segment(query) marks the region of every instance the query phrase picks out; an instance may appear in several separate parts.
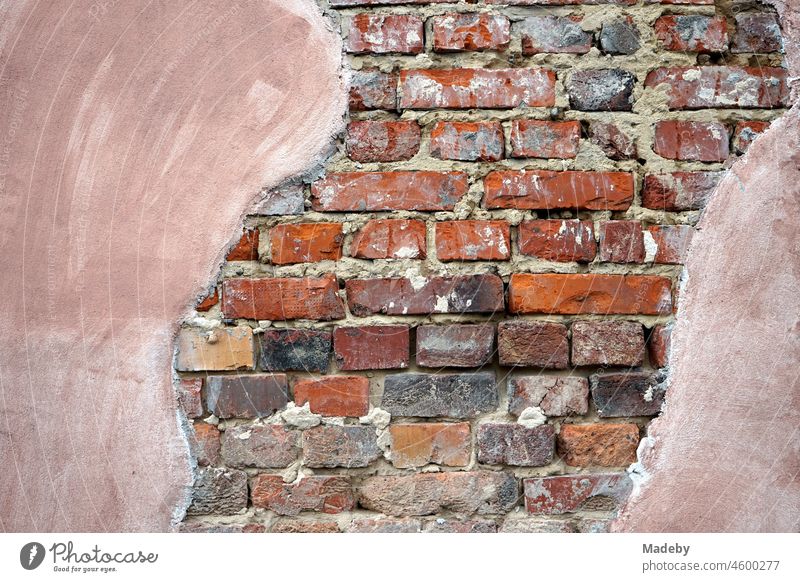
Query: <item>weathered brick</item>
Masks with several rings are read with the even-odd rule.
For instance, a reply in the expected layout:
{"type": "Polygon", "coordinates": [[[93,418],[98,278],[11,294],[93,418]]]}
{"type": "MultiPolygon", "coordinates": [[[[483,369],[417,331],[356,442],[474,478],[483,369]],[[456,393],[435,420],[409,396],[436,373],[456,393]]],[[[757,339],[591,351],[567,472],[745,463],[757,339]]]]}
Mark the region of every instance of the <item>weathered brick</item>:
{"type": "Polygon", "coordinates": [[[650,332],[648,339],[648,352],[651,366],[658,368],[662,368],[668,365],[668,359],[670,348],[670,344],[672,325],[656,325],[650,332]]]}
{"type": "Polygon", "coordinates": [[[311,412],[325,416],[358,417],[366,415],[369,410],[369,379],[365,377],[351,376],[331,376],[317,379],[300,379],[295,382],[294,387],[295,402],[301,406],[309,402],[311,412]]]}
{"type": "Polygon", "coordinates": [[[299,443],[300,437],[299,431],[289,429],[282,425],[241,425],[227,428],[222,437],[222,456],[227,466],[238,468],[280,468],[287,467],[296,460],[300,451],[299,443]]]}
{"type": "Polygon", "coordinates": [[[372,326],[346,327],[338,327],[334,333],[334,349],[337,365],[340,370],[367,370],[407,368],[409,363],[410,343],[408,326],[402,325],[374,325],[372,326]]]}
{"type": "Polygon", "coordinates": [[[385,162],[409,160],[415,156],[420,147],[421,133],[418,123],[414,121],[353,121],[348,124],[346,143],[347,156],[351,159],[358,162],[385,162]]]}
{"type": "Polygon", "coordinates": [[[560,53],[583,54],[588,53],[592,44],[592,34],[581,29],[581,17],[537,16],[531,16],[514,25],[514,29],[520,35],[523,55],[531,55],[541,53],[560,53]]]}
{"type": "Polygon", "coordinates": [[[509,413],[518,416],[528,407],[539,407],[546,416],[569,416],[586,414],[588,410],[589,384],[587,379],[579,377],[549,376],[538,375],[530,376],[513,377],[509,379],[509,413]]]}
{"type": "Polygon", "coordinates": [[[590,141],[601,149],[606,156],[613,160],[622,160],[635,159],[639,156],[635,141],[616,125],[611,123],[599,122],[590,123],[590,141]]]}
{"type": "Polygon", "coordinates": [[[452,210],[457,202],[466,194],[469,186],[467,175],[462,172],[410,171],[360,173],[359,172],[333,173],[312,185],[312,209],[319,211],[360,211],[405,210],[432,211],[452,210]]]}
{"type": "Polygon", "coordinates": [[[770,67],[703,66],[705,67],[684,67],[658,68],[648,74],[645,81],[645,87],[656,87],[664,83],[667,87],[668,105],[670,109],[735,108],[769,108],[784,107],[788,101],[787,73],[785,69],[770,67]]]}
{"type": "Polygon", "coordinates": [[[637,322],[615,321],[577,321],[572,326],[572,365],[577,366],[600,365],[623,366],[637,366],[642,364],[644,353],[644,333],[642,325],[637,322]]]}
{"type": "Polygon", "coordinates": [[[598,410],[598,414],[601,418],[612,417],[653,416],[660,412],[664,397],[664,387],[658,383],[659,378],[655,374],[644,372],[626,372],[628,373],[596,374],[590,377],[592,398],[598,410]]]}
{"type": "Polygon", "coordinates": [[[403,4],[432,4],[437,3],[452,2],[452,0],[329,0],[330,5],[335,7],[356,6],[390,5],[403,4]]]}
{"type": "Polygon", "coordinates": [[[328,369],[332,343],[332,337],[330,331],[306,329],[268,329],[259,335],[259,364],[263,370],[272,372],[289,371],[326,372],[328,369]]]}
{"type": "Polygon", "coordinates": [[[685,225],[652,225],[644,234],[645,238],[655,249],[652,261],[659,264],[683,264],[685,260],[694,230],[693,226],[685,225]]]}
{"type": "Polygon", "coordinates": [[[558,171],[544,170],[527,170],[519,171],[509,170],[507,171],[492,171],[484,178],[484,207],[488,209],[513,208],[524,210],[626,210],[632,202],[634,193],[634,182],[632,174],[625,172],[558,171]]]}
{"type": "Polygon", "coordinates": [[[727,23],[725,18],[721,16],[712,17],[700,15],[665,15],[657,19],[654,26],[657,39],[662,47],[671,51],[683,51],[703,53],[727,51],[728,46],[727,23]]]}
{"type": "Polygon", "coordinates": [[[509,312],[517,313],[580,314],[584,313],[664,315],[672,313],[671,281],[667,277],[644,275],[584,274],[512,274],[509,286],[509,312]]]}
{"type": "MultiPolygon", "coordinates": [[[[495,5],[508,5],[529,6],[540,5],[555,6],[574,5],[578,4],[591,5],[604,4],[627,5],[635,4],[638,0],[484,0],[484,4],[495,5]]],[[[713,0],[707,0],[707,2],[713,2],[713,0]]],[[[346,0],[337,0],[340,1],[348,1],[346,0]]]]}
{"type": "Polygon", "coordinates": [[[251,214],[269,216],[292,215],[302,214],[304,211],[304,188],[303,184],[298,184],[290,183],[267,192],[263,194],[263,198],[256,203],[251,214]]]}
{"type": "Polygon", "coordinates": [[[654,151],[663,158],[678,160],[712,162],[722,162],[729,156],[729,138],[728,131],[724,124],[717,122],[703,122],[672,120],[665,120],[655,123],[654,151]]]}
{"type": "Polygon", "coordinates": [[[178,334],[177,341],[176,371],[212,371],[233,370],[247,368],[251,370],[254,366],[254,343],[252,329],[246,326],[237,327],[223,327],[208,331],[191,328],[182,328],[178,334]]]}
{"type": "Polygon", "coordinates": [[[421,530],[421,523],[419,519],[405,518],[390,518],[382,517],[380,518],[361,518],[353,519],[347,528],[347,533],[419,533],[421,530]]]}
{"type": "Polygon", "coordinates": [[[349,92],[349,110],[354,111],[362,111],[379,109],[394,110],[397,106],[397,79],[396,75],[382,72],[376,69],[365,69],[351,71],[351,82],[349,92]]]}
{"type": "Polygon", "coordinates": [[[604,262],[633,263],[643,263],[645,258],[645,251],[642,227],[639,221],[616,220],[618,221],[608,221],[600,223],[599,238],[599,259],[604,262]]]}
{"type": "Polygon", "coordinates": [[[220,433],[215,425],[199,422],[192,424],[192,429],[187,436],[189,441],[191,451],[199,466],[218,465],[220,458],[220,433]]]}
{"type": "Polygon", "coordinates": [[[640,33],[633,20],[630,16],[624,16],[607,21],[603,23],[599,37],[600,46],[603,52],[607,54],[618,55],[628,55],[633,54],[638,51],[641,45],[640,40],[640,33]]]}
{"type": "Polygon", "coordinates": [[[351,53],[361,54],[365,53],[384,54],[389,53],[412,54],[418,54],[423,51],[423,20],[417,16],[407,15],[364,13],[345,19],[343,27],[347,32],[346,50],[351,53]]]}
{"type": "Polygon", "coordinates": [[[389,426],[389,432],[391,436],[391,460],[393,465],[399,468],[410,468],[419,467],[432,463],[447,466],[465,466],[470,463],[471,450],[470,427],[469,423],[415,423],[413,424],[393,424],[389,426]]]}
{"type": "Polygon", "coordinates": [[[611,499],[618,507],[628,496],[632,487],[632,480],[624,473],[576,475],[531,478],[523,480],[526,509],[533,514],[559,514],[575,512],[592,499],[597,497],[611,499]]]}
{"type": "Polygon", "coordinates": [[[209,411],[220,418],[251,418],[267,416],[284,407],[288,401],[288,384],[286,376],[282,374],[254,374],[250,375],[218,376],[208,376],[206,380],[206,402],[209,411]]]}
{"type": "Polygon", "coordinates": [[[504,310],[504,295],[502,279],[495,275],[469,275],[467,276],[399,278],[352,280],[346,281],[346,290],[350,311],[356,316],[361,317],[379,313],[389,315],[415,315],[435,313],[490,313],[504,310]]]}
{"type": "Polygon", "coordinates": [[[743,154],[754,140],[770,126],[769,122],[757,121],[738,121],[735,127],[733,138],[733,143],[734,151],[738,154],[743,154]]]}
{"type": "Polygon", "coordinates": [[[399,103],[400,109],[466,109],[475,108],[498,109],[514,108],[523,105],[530,107],[543,107],[555,105],[555,73],[551,70],[531,68],[507,69],[481,69],[463,68],[461,69],[407,70],[401,71],[400,78],[401,93],[399,103]]]}
{"type": "Polygon", "coordinates": [[[508,517],[503,523],[499,531],[501,533],[577,533],[577,524],[572,520],[532,518],[516,518],[508,517]]]}
{"type": "Polygon", "coordinates": [[[197,418],[203,415],[202,396],[201,394],[203,382],[202,378],[183,378],[178,381],[176,391],[179,406],[187,418],[197,418]]]}
{"type": "Polygon", "coordinates": [[[498,324],[498,348],[500,364],[504,366],[530,366],[554,369],[566,369],[568,365],[568,348],[567,328],[563,324],[543,322],[515,321],[503,321],[498,324]]]}
{"type": "Polygon", "coordinates": [[[270,533],[340,533],[341,530],[336,522],[331,520],[288,519],[279,519],[270,528],[270,533]]]}
{"type": "Polygon", "coordinates": [[[736,30],[734,37],[732,49],[732,53],[762,53],[781,52],[783,48],[783,41],[779,23],[775,14],[767,13],[737,13],[735,17],[736,30]]]}
{"type": "Polygon", "coordinates": [[[491,361],[493,355],[494,337],[494,326],[490,324],[464,324],[460,325],[424,325],[417,328],[416,335],[417,362],[418,366],[435,368],[446,367],[479,367],[491,361]]]}
{"type": "Polygon", "coordinates": [[[285,483],[280,475],[259,474],[253,480],[251,487],[253,507],[271,510],[280,515],[294,516],[303,511],[310,511],[333,514],[352,510],[355,506],[355,497],[349,478],[344,476],[307,476],[293,483],[285,483]]]}
{"type": "Polygon", "coordinates": [[[187,510],[187,515],[232,515],[244,512],[247,506],[247,476],[244,471],[219,468],[201,468],[197,472],[192,489],[192,501],[187,510]]]}
{"type": "Polygon", "coordinates": [[[195,310],[199,312],[206,312],[208,311],[219,302],[219,296],[218,289],[215,287],[212,292],[202,299],[200,303],[196,305],[195,310]]]}
{"type": "Polygon", "coordinates": [[[208,523],[197,521],[184,521],[179,526],[179,533],[263,533],[267,530],[262,524],[227,524],[214,522],[208,523]]]}
{"type": "Polygon", "coordinates": [[[617,467],[626,466],[636,461],[636,452],[639,440],[639,427],[634,424],[590,424],[584,425],[562,424],[558,437],[558,454],[567,465],[578,467],[596,466],[609,467],[617,467]]]}
{"type": "Polygon", "coordinates": [[[331,425],[314,427],[303,432],[304,465],[314,468],[352,467],[365,467],[380,457],[382,453],[377,444],[377,437],[374,427],[368,426],[348,426],[331,425]]]}
{"type": "Polygon", "coordinates": [[[343,231],[343,225],[339,223],[302,223],[300,224],[283,224],[273,227],[270,232],[271,260],[273,264],[280,265],[329,260],[337,260],[342,257],[343,231]]]}
{"type": "Polygon", "coordinates": [[[482,413],[497,409],[499,398],[494,373],[490,372],[478,372],[467,374],[420,374],[414,373],[390,375],[385,378],[381,407],[395,416],[470,418],[482,413]]]}
{"type": "Polygon", "coordinates": [[[502,125],[498,122],[456,122],[447,121],[436,123],[431,132],[430,151],[432,157],[445,160],[472,161],[498,161],[504,158],[504,135],[502,125]]]}
{"type": "Polygon", "coordinates": [[[510,473],[487,471],[427,473],[397,476],[375,476],[364,479],[359,489],[359,503],[362,507],[394,516],[409,516],[430,515],[449,510],[459,514],[492,514],[507,513],[518,503],[517,480],[510,473]]]}
{"type": "Polygon", "coordinates": [[[454,13],[438,16],[434,16],[431,20],[433,35],[433,49],[437,52],[474,51],[491,50],[505,50],[510,42],[510,21],[504,16],[495,14],[461,13],[454,13]]]}
{"type": "Polygon", "coordinates": [[[493,424],[488,423],[479,425],[477,434],[478,462],[493,465],[528,466],[544,466],[552,463],[554,454],[555,432],[552,425],[543,425],[532,428],[527,428],[519,424],[493,424]]]}
{"type": "Polygon", "coordinates": [[[497,524],[491,520],[476,520],[478,519],[462,520],[438,518],[427,522],[423,527],[424,531],[430,533],[495,533],[497,530],[497,524]]]}
{"type": "Polygon", "coordinates": [[[539,219],[521,222],[518,228],[518,241],[520,253],[549,261],[566,262],[590,262],[594,259],[596,252],[596,243],[594,238],[593,223],[589,220],[539,219]]]}
{"type": "Polygon", "coordinates": [[[579,121],[570,121],[558,122],[542,120],[523,120],[512,120],[510,138],[513,158],[557,158],[561,159],[576,158],[580,141],[581,127],[579,121]]]}
{"type": "Polygon", "coordinates": [[[435,229],[437,258],[441,261],[500,260],[508,260],[510,256],[510,226],[508,222],[500,220],[465,220],[457,221],[437,222],[435,229]]]}
{"type": "Polygon", "coordinates": [[[223,295],[222,312],[226,318],[241,318],[278,321],[282,320],[307,319],[326,321],[345,318],[343,302],[338,295],[338,284],[335,276],[331,274],[316,278],[284,278],[230,279],[223,281],[223,295]]]}
{"type": "Polygon", "coordinates": [[[365,259],[426,259],[426,226],[424,221],[418,220],[388,219],[370,221],[356,233],[351,243],[350,253],[353,257],[365,259]]]}
{"type": "Polygon", "coordinates": [[[566,87],[571,107],[581,111],[631,111],[634,102],[633,93],[637,78],[630,72],[619,69],[592,69],[590,70],[576,70],[571,73],[566,83],[566,87]]]}
{"type": "Polygon", "coordinates": [[[253,229],[246,229],[237,243],[228,253],[226,257],[226,261],[253,261],[258,260],[259,230],[255,228],[253,229]]]}
{"type": "Polygon", "coordinates": [[[725,172],[675,172],[667,174],[646,174],[642,195],[642,203],[644,207],[656,210],[671,211],[699,210],[704,208],[725,172]]]}

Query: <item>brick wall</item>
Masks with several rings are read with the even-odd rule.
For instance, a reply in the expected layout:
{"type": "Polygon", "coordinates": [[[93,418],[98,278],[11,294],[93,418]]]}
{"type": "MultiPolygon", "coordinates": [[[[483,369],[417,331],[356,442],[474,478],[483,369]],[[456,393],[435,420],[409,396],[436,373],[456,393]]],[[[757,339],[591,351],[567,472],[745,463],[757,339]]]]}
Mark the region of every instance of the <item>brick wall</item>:
{"type": "Polygon", "coordinates": [[[723,171],[782,110],[788,97],[777,17],[757,2],[697,0],[488,0],[462,3],[431,0],[330,0],[321,3],[342,33],[351,77],[349,124],[321,178],[266,191],[222,269],[219,280],[177,337],[178,400],[188,419],[198,472],[184,531],[603,531],[632,486],[625,472],[650,419],[659,413],[664,399],[670,326],[678,299],[681,265],[698,217],[723,171]]]}

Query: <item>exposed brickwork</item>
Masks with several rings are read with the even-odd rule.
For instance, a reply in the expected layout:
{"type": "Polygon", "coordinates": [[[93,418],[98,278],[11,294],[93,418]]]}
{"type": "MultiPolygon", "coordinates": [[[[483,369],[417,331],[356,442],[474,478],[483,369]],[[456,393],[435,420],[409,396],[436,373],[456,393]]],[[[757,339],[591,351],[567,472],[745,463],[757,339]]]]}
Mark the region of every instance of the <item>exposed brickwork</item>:
{"type": "Polygon", "coordinates": [[[294,401],[299,405],[309,404],[311,412],[325,416],[359,417],[367,414],[369,407],[369,382],[367,378],[356,376],[332,376],[315,379],[300,379],[294,385],[294,401]]]}

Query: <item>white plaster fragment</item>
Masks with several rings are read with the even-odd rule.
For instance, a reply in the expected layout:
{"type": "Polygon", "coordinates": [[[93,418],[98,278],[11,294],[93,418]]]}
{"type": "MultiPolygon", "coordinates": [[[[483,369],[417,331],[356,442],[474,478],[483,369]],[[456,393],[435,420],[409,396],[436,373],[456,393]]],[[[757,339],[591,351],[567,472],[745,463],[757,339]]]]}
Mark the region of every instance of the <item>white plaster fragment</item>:
{"type": "Polygon", "coordinates": [[[284,422],[301,430],[311,428],[320,424],[323,416],[311,412],[309,402],[300,407],[296,406],[293,402],[289,402],[286,409],[280,415],[284,422]]]}
{"type": "Polygon", "coordinates": [[[525,408],[518,417],[517,423],[527,428],[533,428],[542,425],[546,422],[547,418],[539,406],[525,408]]]}
{"type": "Polygon", "coordinates": [[[385,429],[390,423],[391,419],[391,415],[389,412],[377,407],[370,408],[370,409],[368,414],[359,418],[359,422],[362,424],[372,425],[381,430],[385,429]]]}

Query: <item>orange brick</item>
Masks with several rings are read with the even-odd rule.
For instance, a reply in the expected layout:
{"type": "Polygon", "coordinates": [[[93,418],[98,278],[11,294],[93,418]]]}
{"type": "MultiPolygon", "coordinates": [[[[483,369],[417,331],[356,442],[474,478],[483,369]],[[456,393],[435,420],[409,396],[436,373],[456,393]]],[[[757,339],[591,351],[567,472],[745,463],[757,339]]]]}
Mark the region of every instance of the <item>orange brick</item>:
{"type": "Polygon", "coordinates": [[[233,370],[246,368],[251,370],[254,366],[254,343],[252,329],[246,326],[240,326],[231,328],[225,327],[206,332],[197,329],[185,328],[180,331],[177,340],[177,353],[176,370],[181,371],[210,371],[233,370]]]}
{"type": "Polygon", "coordinates": [[[406,468],[417,467],[432,463],[448,466],[466,466],[470,460],[470,423],[415,423],[413,424],[396,424],[390,425],[389,429],[392,441],[392,463],[399,468],[406,468]]]}
{"type": "Polygon", "coordinates": [[[270,230],[271,259],[274,264],[291,264],[309,262],[318,262],[324,260],[338,260],[342,255],[342,246],[344,238],[342,231],[343,227],[341,223],[305,223],[301,224],[288,224],[278,225],[270,230]]]}
{"type": "Polygon", "coordinates": [[[329,416],[358,417],[366,415],[369,410],[369,381],[366,377],[354,376],[332,376],[318,379],[302,379],[295,382],[294,393],[295,402],[300,406],[308,402],[313,413],[329,416]]]}

